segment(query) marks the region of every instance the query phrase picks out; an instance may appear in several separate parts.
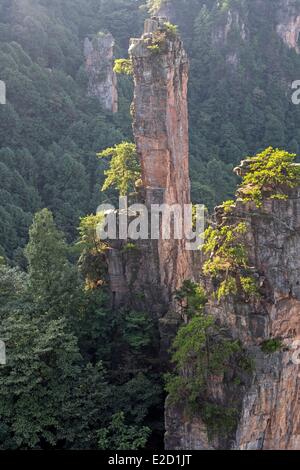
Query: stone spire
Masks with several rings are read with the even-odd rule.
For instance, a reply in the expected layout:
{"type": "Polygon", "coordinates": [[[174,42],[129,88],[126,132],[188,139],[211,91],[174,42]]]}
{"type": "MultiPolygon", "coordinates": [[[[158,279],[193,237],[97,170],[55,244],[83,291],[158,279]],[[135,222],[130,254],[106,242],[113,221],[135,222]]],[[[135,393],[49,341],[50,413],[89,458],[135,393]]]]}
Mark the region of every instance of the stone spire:
{"type": "MultiPolygon", "coordinates": [[[[155,203],[172,205],[177,203],[182,207],[190,202],[189,157],[188,116],[187,92],[189,65],[187,56],[182,43],[178,34],[166,26],[166,19],[154,17],[145,21],[144,33],[140,39],[131,39],[129,54],[132,60],[134,73],[134,135],[142,167],[142,179],[146,194],[146,202],[149,207],[155,203]]],[[[169,292],[173,292],[186,279],[192,277],[192,264],[191,255],[185,248],[185,240],[159,240],[159,258],[161,282],[169,292]]]]}
{"type": "Polygon", "coordinates": [[[116,113],[118,109],[117,77],[113,70],[114,60],[114,48],[115,42],[113,37],[110,33],[106,34],[102,33],[98,33],[93,39],[92,41],[87,38],[85,39],[84,44],[85,65],[88,78],[88,95],[96,97],[106,110],[116,113]]]}

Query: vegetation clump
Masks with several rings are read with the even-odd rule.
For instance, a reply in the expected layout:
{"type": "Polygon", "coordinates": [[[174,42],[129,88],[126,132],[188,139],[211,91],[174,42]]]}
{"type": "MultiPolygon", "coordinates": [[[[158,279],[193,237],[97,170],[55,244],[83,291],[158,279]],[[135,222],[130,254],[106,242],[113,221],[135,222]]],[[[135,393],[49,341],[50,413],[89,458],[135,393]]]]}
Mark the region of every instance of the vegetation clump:
{"type": "Polygon", "coordinates": [[[226,407],[222,405],[215,404],[207,402],[203,405],[202,416],[203,421],[206,425],[208,430],[208,434],[210,439],[216,436],[226,436],[230,435],[235,428],[237,424],[238,418],[238,410],[233,407],[226,407]]]}
{"type": "Polygon", "coordinates": [[[163,53],[166,49],[167,43],[168,40],[173,41],[177,37],[178,31],[178,27],[170,22],[165,22],[162,27],[153,33],[152,37],[151,42],[147,47],[152,53],[157,54],[163,53]]]}
{"type": "Polygon", "coordinates": [[[204,274],[210,277],[218,283],[216,295],[219,300],[230,295],[236,296],[239,292],[251,298],[259,296],[256,281],[251,272],[244,239],[247,229],[246,223],[241,222],[237,224],[212,227],[210,227],[205,231],[205,237],[204,252],[210,257],[205,263],[203,269],[204,274]]]}
{"type": "Polygon", "coordinates": [[[245,161],[249,166],[239,189],[239,196],[245,201],[254,201],[259,208],[262,204],[263,196],[267,196],[271,199],[282,199],[284,200],[288,198],[287,189],[296,187],[300,182],[300,166],[294,164],[296,154],[292,154],[286,151],[269,147],[261,153],[245,161]]]}
{"type": "MultiPolygon", "coordinates": [[[[208,386],[210,380],[217,376],[222,377],[231,369],[233,363],[238,369],[245,370],[240,367],[241,359],[246,358],[239,342],[230,338],[226,331],[218,326],[213,317],[206,312],[207,297],[202,287],[188,280],[178,292],[176,297],[182,310],[182,315],[186,320],[185,324],[179,329],[172,346],[172,361],[174,365],[173,373],[166,374],[165,378],[169,401],[171,405],[183,404],[186,411],[192,413],[199,412],[204,422],[208,425],[210,434],[227,434],[231,432],[236,423],[238,411],[236,407],[224,407],[218,403],[211,403],[208,386]]],[[[232,382],[240,386],[241,380],[232,382]]]]}
{"type": "Polygon", "coordinates": [[[140,162],[137,153],[135,144],[128,142],[123,142],[113,147],[105,150],[97,155],[101,158],[111,158],[109,165],[109,169],[104,172],[106,179],[102,188],[103,192],[111,187],[117,188],[121,196],[124,196],[130,192],[135,190],[135,182],[141,178],[141,171],[140,162]]]}
{"type": "Polygon", "coordinates": [[[281,350],[283,346],[282,340],[279,338],[272,338],[274,339],[270,339],[263,342],[261,346],[261,350],[266,354],[271,354],[281,350]]]}
{"type": "Polygon", "coordinates": [[[220,328],[216,324],[214,318],[206,313],[205,308],[207,300],[204,290],[200,286],[189,281],[183,287],[177,294],[177,299],[183,311],[181,316],[186,319],[185,324],[179,328],[177,335],[172,345],[172,361],[175,366],[174,372],[166,375],[166,389],[169,395],[169,402],[175,404],[180,402],[185,404],[191,411],[199,410],[206,395],[209,378],[223,374],[229,365],[230,358],[241,350],[239,342],[233,340],[220,328]]]}
{"type": "Polygon", "coordinates": [[[116,59],[115,62],[113,71],[118,74],[124,74],[129,76],[133,75],[133,67],[132,60],[130,59],[116,59]]]}
{"type": "Polygon", "coordinates": [[[104,214],[101,213],[96,215],[91,214],[80,219],[79,232],[79,240],[77,243],[77,247],[80,251],[79,265],[81,273],[85,280],[85,290],[92,290],[102,285],[106,285],[107,275],[107,270],[105,260],[105,254],[109,247],[107,243],[100,239],[97,235],[97,228],[101,226],[104,221],[104,214]]]}

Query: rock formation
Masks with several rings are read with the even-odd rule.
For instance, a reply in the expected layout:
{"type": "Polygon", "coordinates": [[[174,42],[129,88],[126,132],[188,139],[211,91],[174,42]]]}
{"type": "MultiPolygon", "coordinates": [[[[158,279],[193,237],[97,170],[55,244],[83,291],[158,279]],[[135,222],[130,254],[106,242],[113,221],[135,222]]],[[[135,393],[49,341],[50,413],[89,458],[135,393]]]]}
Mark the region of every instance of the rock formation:
{"type": "Polygon", "coordinates": [[[98,33],[91,41],[89,38],[85,38],[84,45],[85,65],[88,78],[88,95],[98,98],[99,101],[105,109],[114,113],[118,112],[118,103],[117,80],[116,74],[113,70],[114,62],[114,46],[115,42],[113,37],[110,33],[106,34],[102,33],[98,33]]]}
{"type": "Polygon", "coordinates": [[[246,40],[248,33],[246,27],[245,20],[242,16],[238,10],[230,9],[223,15],[220,20],[220,24],[212,32],[212,43],[216,46],[221,47],[227,44],[229,36],[232,32],[237,31],[239,34],[242,41],[246,40]]]}
{"type": "Polygon", "coordinates": [[[280,36],[288,47],[294,49],[299,55],[300,51],[299,43],[300,25],[300,7],[299,3],[292,0],[280,0],[279,4],[278,13],[278,20],[277,31],[280,36]]]}
{"type": "MultiPolygon", "coordinates": [[[[189,157],[188,120],[187,92],[188,76],[188,60],[181,41],[177,35],[164,37],[163,27],[165,19],[151,19],[145,21],[145,32],[141,39],[132,39],[129,51],[133,64],[135,88],[134,99],[134,134],[142,167],[142,179],[146,194],[146,203],[149,208],[154,203],[171,205],[178,204],[182,207],[190,202],[189,157]],[[158,52],[153,52],[151,45],[160,34],[162,38],[162,43],[158,52]]],[[[170,293],[180,286],[183,280],[192,276],[191,265],[191,257],[185,246],[185,239],[181,240],[159,240],[158,245],[161,282],[170,293]]]]}
{"type": "MultiPolygon", "coordinates": [[[[245,450],[279,449],[290,450],[300,449],[300,372],[299,365],[300,313],[300,264],[299,260],[300,246],[300,188],[289,190],[289,200],[278,200],[264,199],[262,207],[257,208],[254,202],[245,202],[238,200],[229,217],[221,208],[216,213],[217,223],[222,224],[228,218],[245,222],[247,226],[247,249],[249,260],[260,287],[261,297],[250,302],[234,297],[219,302],[211,300],[207,309],[217,320],[220,325],[229,331],[233,339],[239,339],[253,363],[252,376],[239,388],[238,397],[233,405],[240,411],[236,428],[230,436],[209,439],[207,429],[198,413],[188,416],[181,407],[167,409],[166,424],[167,429],[166,444],[169,449],[214,449],[227,448],[245,450]],[[268,341],[277,341],[282,345],[272,352],[265,352],[263,346],[268,341]]],[[[231,407],[234,392],[232,386],[233,378],[224,376],[211,380],[208,385],[211,397],[216,403],[225,407],[231,407]]],[[[243,164],[238,173],[246,171],[247,165],[243,164]]]]}
{"type": "MultiPolygon", "coordinates": [[[[133,105],[134,135],[142,169],[142,186],[137,195],[131,195],[129,203],[144,203],[150,213],[152,204],[178,205],[183,211],[183,206],[190,203],[189,154],[187,93],[188,73],[189,63],[179,36],[164,29],[165,19],[154,18],[145,22],[145,31],[141,39],[131,39],[129,54],[133,64],[134,76],[134,101],[133,105]],[[159,48],[150,48],[159,37],[160,43],[159,48]]],[[[178,314],[173,309],[173,296],[177,288],[181,286],[184,280],[193,278],[193,267],[192,252],[186,250],[186,239],[152,239],[137,240],[129,250],[125,241],[116,241],[111,243],[111,248],[108,253],[108,266],[111,288],[116,306],[125,304],[148,311],[160,324],[162,358],[166,356],[172,338],[176,332],[180,319],[178,314]]],[[[129,223],[132,216],[128,213],[129,223]]]]}
{"type": "Polygon", "coordinates": [[[156,17],[165,18],[170,22],[174,22],[175,20],[175,10],[171,0],[163,0],[158,7],[154,13],[156,17]]]}
{"type": "MultiPolygon", "coordinates": [[[[245,223],[247,227],[246,248],[250,265],[262,296],[248,299],[230,296],[218,301],[211,295],[207,308],[220,327],[229,332],[232,339],[239,341],[249,361],[249,370],[240,377],[235,376],[234,364],[231,372],[209,378],[207,385],[211,401],[225,409],[234,408],[236,412],[234,429],[223,435],[212,435],[200,412],[188,413],[182,404],[175,406],[166,405],[166,448],[174,450],[219,449],[300,449],[300,404],[299,387],[300,383],[299,360],[295,360],[295,348],[300,337],[300,188],[288,189],[288,200],[274,200],[265,198],[259,208],[252,202],[244,202],[238,198],[229,215],[224,208],[218,208],[215,215],[216,223],[221,225],[227,218],[245,223]],[[269,342],[279,345],[273,351],[266,351],[263,346],[269,342]]],[[[148,209],[154,204],[177,204],[181,207],[190,202],[187,93],[188,73],[188,60],[181,41],[177,34],[165,27],[165,19],[155,17],[146,21],[144,33],[140,39],[132,39],[129,51],[134,73],[134,97],[133,110],[135,139],[142,166],[142,187],[134,202],[145,202],[148,209]]],[[[162,357],[167,358],[166,352],[179,324],[179,317],[172,302],[173,293],[187,279],[194,279],[194,271],[200,271],[200,266],[195,264],[192,254],[186,250],[185,240],[150,240],[139,240],[128,250],[125,242],[115,242],[108,254],[109,272],[114,299],[118,305],[126,303],[149,311],[160,323],[162,357]]],[[[203,276],[202,280],[210,295],[214,290],[213,282],[203,276]]],[[[247,161],[236,171],[240,174],[247,171],[247,161]]]]}

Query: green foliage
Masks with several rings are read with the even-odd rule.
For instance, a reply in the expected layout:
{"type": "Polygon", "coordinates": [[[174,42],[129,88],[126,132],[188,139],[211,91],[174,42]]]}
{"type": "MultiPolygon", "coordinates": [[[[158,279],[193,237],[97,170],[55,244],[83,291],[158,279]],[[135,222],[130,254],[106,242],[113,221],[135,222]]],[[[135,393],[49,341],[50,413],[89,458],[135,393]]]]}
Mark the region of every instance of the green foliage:
{"type": "Polygon", "coordinates": [[[196,315],[188,324],[181,327],[178,332],[172,347],[173,351],[172,360],[175,365],[175,374],[167,374],[165,378],[166,382],[166,390],[169,395],[169,400],[171,404],[184,403],[186,409],[192,411],[201,410],[201,403],[207,392],[207,386],[209,378],[218,375],[222,375],[229,366],[230,360],[234,354],[240,352],[240,346],[238,342],[232,340],[221,334],[216,326],[212,317],[204,315],[196,315]]]}
{"type": "MultiPolygon", "coordinates": [[[[86,291],[75,268],[68,259],[69,248],[54,223],[52,215],[47,209],[36,214],[30,233],[30,241],[26,250],[29,263],[28,274],[6,265],[0,266],[0,337],[5,339],[7,348],[7,366],[0,368],[0,416],[1,420],[0,449],[91,449],[112,447],[134,449],[144,446],[151,433],[160,438],[162,430],[151,414],[161,416],[162,392],[157,362],[158,338],[157,327],[149,315],[143,312],[111,310],[104,288],[98,285],[96,291],[86,291]]],[[[81,223],[82,244],[80,248],[84,250],[94,248],[92,232],[96,219],[93,215],[81,223]]]]}
{"type": "Polygon", "coordinates": [[[172,361],[175,367],[174,372],[165,375],[166,389],[168,393],[168,399],[171,404],[184,403],[185,408],[191,411],[200,410],[202,401],[207,392],[207,385],[210,377],[218,375],[222,375],[228,366],[232,356],[241,350],[239,343],[228,338],[217,326],[213,318],[205,313],[204,308],[207,301],[205,294],[202,288],[190,282],[186,282],[181,290],[177,295],[177,299],[181,302],[185,299],[185,308],[188,312],[189,322],[180,327],[172,345],[172,361]]]}
{"type": "Polygon", "coordinates": [[[204,290],[200,285],[193,282],[189,280],[185,280],[181,288],[176,292],[175,297],[176,301],[180,304],[181,314],[184,319],[188,319],[192,318],[195,314],[199,313],[203,313],[204,309],[208,299],[206,294],[204,290]]]}
{"type": "Polygon", "coordinates": [[[149,428],[145,427],[131,426],[126,425],[124,413],[121,412],[114,415],[111,423],[108,427],[103,429],[98,432],[98,448],[101,450],[138,450],[145,447],[145,445],[151,432],[149,428]]]}
{"type": "Polygon", "coordinates": [[[134,190],[135,188],[135,182],[140,178],[141,172],[139,159],[136,150],[136,145],[128,142],[123,142],[112,148],[108,148],[97,155],[101,158],[111,158],[109,169],[104,172],[106,178],[102,190],[104,191],[112,187],[118,189],[121,196],[125,195],[134,190]]]}
{"type": "Polygon", "coordinates": [[[168,40],[170,41],[174,41],[178,34],[178,27],[169,22],[165,22],[157,31],[153,32],[150,42],[148,38],[145,40],[147,44],[147,49],[151,51],[153,54],[157,55],[165,52],[168,40]]]}
{"type": "Polygon", "coordinates": [[[229,435],[233,432],[237,425],[238,419],[238,413],[237,409],[229,407],[229,408],[211,403],[205,403],[202,408],[201,414],[203,421],[206,425],[208,430],[208,434],[210,439],[216,436],[220,436],[225,437],[229,435]]]}
{"type": "MultiPolygon", "coordinates": [[[[240,291],[250,298],[258,295],[258,291],[255,279],[251,275],[246,248],[244,240],[244,236],[247,230],[247,225],[243,222],[231,225],[219,225],[214,228],[212,226],[207,229],[205,233],[205,238],[204,251],[210,258],[204,263],[203,270],[204,274],[219,282],[219,286],[217,290],[217,296],[218,300],[231,295],[236,296],[240,291]],[[248,272],[247,276],[244,275],[248,272]]],[[[224,213],[228,213],[228,207],[232,207],[232,200],[227,204],[223,205],[224,213]]]]}
{"type": "Polygon", "coordinates": [[[103,1],[96,4],[94,0],[57,0],[51,3],[40,0],[29,0],[25,2],[5,2],[0,5],[0,49],[1,79],[7,83],[8,104],[0,107],[0,215],[3,222],[0,227],[0,245],[8,259],[26,266],[22,251],[28,240],[28,230],[34,213],[45,206],[52,211],[60,229],[63,230],[68,241],[76,239],[79,218],[94,211],[104,198],[98,188],[103,181],[104,165],[98,162],[96,155],[98,149],[105,148],[126,139],[132,139],[131,121],[129,108],[132,97],[132,85],[126,76],[119,79],[119,112],[113,116],[102,108],[97,99],[87,97],[87,81],[82,50],[84,37],[94,37],[100,29],[104,31],[110,30],[116,40],[118,51],[122,56],[128,51],[128,37],[140,35],[144,15],[139,8],[142,1],[123,0],[103,1]]]}
{"type": "Polygon", "coordinates": [[[236,296],[238,293],[237,281],[234,277],[228,276],[225,280],[221,282],[220,286],[218,289],[217,293],[217,297],[218,301],[229,296],[236,296]]]}
{"type": "Polygon", "coordinates": [[[147,5],[149,13],[154,14],[156,13],[161,6],[166,0],[147,0],[147,5]]]}
{"type": "Polygon", "coordinates": [[[116,59],[115,62],[114,68],[114,72],[118,74],[133,75],[133,69],[132,60],[130,59],[116,59]]]}
{"type": "Polygon", "coordinates": [[[173,24],[170,22],[165,22],[164,25],[164,30],[166,31],[167,37],[168,38],[172,40],[175,39],[178,34],[178,26],[173,24]]]}
{"type": "Polygon", "coordinates": [[[100,253],[105,247],[104,243],[97,236],[97,228],[103,224],[104,218],[104,214],[99,213],[96,215],[92,214],[84,217],[80,219],[79,232],[80,238],[78,243],[81,249],[100,253]]]}
{"type": "Polygon", "coordinates": [[[167,42],[167,33],[165,30],[161,29],[154,32],[149,43],[149,39],[146,40],[147,44],[147,49],[149,49],[152,53],[157,54],[163,53],[166,49],[167,42]]]}
{"type": "Polygon", "coordinates": [[[131,243],[129,242],[124,245],[123,250],[125,252],[132,252],[137,251],[139,250],[138,246],[134,243],[131,243]]]}
{"type": "Polygon", "coordinates": [[[286,188],[292,188],[297,186],[300,182],[300,166],[294,165],[296,154],[291,154],[285,151],[269,147],[264,151],[248,160],[247,161],[249,167],[247,172],[243,179],[242,183],[239,189],[239,193],[244,201],[254,201],[257,206],[261,206],[263,197],[265,194],[272,199],[287,199],[286,188]]]}
{"type": "Polygon", "coordinates": [[[91,426],[99,425],[105,418],[106,413],[105,404],[109,396],[109,390],[104,378],[101,366],[83,365],[75,336],[69,332],[64,319],[52,320],[44,315],[38,316],[21,305],[18,309],[8,312],[6,317],[1,323],[0,335],[6,339],[8,363],[0,372],[0,411],[2,430],[0,445],[1,449],[21,449],[53,447],[64,441],[66,446],[91,447],[96,444],[96,432],[91,432],[91,426]]]}
{"type": "Polygon", "coordinates": [[[229,200],[224,202],[223,203],[220,207],[223,209],[224,214],[230,214],[235,205],[235,201],[233,200],[229,200]]]}
{"type": "Polygon", "coordinates": [[[96,215],[90,215],[80,219],[79,234],[79,240],[77,243],[77,247],[80,251],[79,265],[81,272],[85,279],[85,286],[87,290],[95,289],[106,281],[107,276],[107,272],[105,260],[105,253],[109,245],[99,238],[97,234],[97,229],[104,223],[104,214],[99,213],[96,215]]]}
{"type": "Polygon", "coordinates": [[[283,348],[283,344],[281,339],[279,338],[272,338],[274,339],[270,339],[263,342],[261,346],[262,351],[266,354],[271,354],[281,350],[283,348]]]}
{"type": "Polygon", "coordinates": [[[259,294],[257,283],[253,277],[247,276],[248,277],[241,276],[240,279],[241,285],[243,290],[246,294],[248,297],[253,298],[261,296],[259,294]]]}

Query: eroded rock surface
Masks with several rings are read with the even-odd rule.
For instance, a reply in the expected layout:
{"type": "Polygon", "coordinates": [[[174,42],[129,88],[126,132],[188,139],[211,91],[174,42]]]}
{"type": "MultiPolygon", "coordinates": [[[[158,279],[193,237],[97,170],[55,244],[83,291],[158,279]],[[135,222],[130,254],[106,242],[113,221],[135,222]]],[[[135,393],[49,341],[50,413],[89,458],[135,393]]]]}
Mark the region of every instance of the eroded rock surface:
{"type": "MultiPolygon", "coordinates": [[[[221,208],[216,211],[216,221],[220,224],[233,220],[247,223],[246,246],[251,267],[260,287],[260,295],[259,299],[246,301],[235,296],[225,298],[219,302],[211,298],[208,309],[222,327],[229,331],[233,339],[238,339],[253,362],[252,379],[239,390],[241,401],[235,405],[239,410],[239,420],[234,434],[228,441],[218,438],[210,439],[200,416],[185,417],[183,410],[168,410],[166,422],[167,426],[166,444],[168,449],[192,449],[200,449],[221,448],[257,450],[268,449],[295,450],[300,448],[300,369],[299,364],[300,314],[300,188],[289,190],[288,200],[264,200],[262,207],[258,208],[255,203],[238,200],[229,217],[221,208]],[[265,352],[262,346],[268,340],[281,340],[282,346],[271,353],[265,352]]],[[[209,380],[210,395],[216,403],[224,407],[229,407],[231,379],[225,376],[216,382],[209,380]]],[[[247,169],[247,161],[238,172],[244,174],[247,169]]],[[[207,287],[213,293],[213,288],[208,281],[207,287]]]]}
{"type": "Polygon", "coordinates": [[[88,95],[96,97],[106,110],[116,113],[118,109],[117,77],[113,70],[114,62],[114,48],[115,42],[113,37],[110,33],[106,34],[102,33],[98,33],[91,41],[89,38],[85,38],[84,45],[85,65],[88,78],[88,95]]]}
{"type": "Polygon", "coordinates": [[[278,15],[278,20],[277,31],[280,36],[288,47],[295,50],[299,55],[300,51],[299,43],[300,25],[300,4],[298,1],[290,0],[280,0],[279,4],[278,15]]]}
{"type": "MultiPolygon", "coordinates": [[[[146,194],[146,203],[149,208],[155,203],[172,205],[177,204],[182,208],[190,202],[189,157],[188,120],[187,90],[189,63],[181,41],[178,35],[167,36],[161,45],[159,51],[154,51],[150,48],[157,35],[162,33],[166,19],[153,18],[145,21],[145,32],[141,39],[132,39],[129,52],[133,62],[135,87],[134,100],[134,134],[142,166],[142,179],[146,194]]],[[[191,253],[186,250],[185,239],[180,240],[158,240],[158,247],[161,282],[169,293],[173,292],[180,286],[184,279],[192,277],[192,262],[191,253]]]]}

